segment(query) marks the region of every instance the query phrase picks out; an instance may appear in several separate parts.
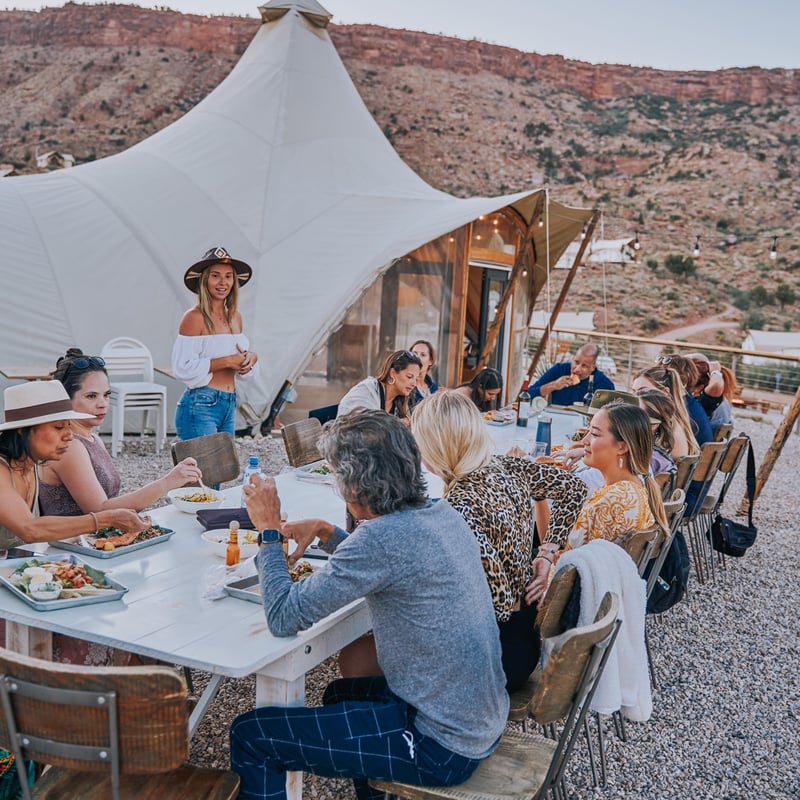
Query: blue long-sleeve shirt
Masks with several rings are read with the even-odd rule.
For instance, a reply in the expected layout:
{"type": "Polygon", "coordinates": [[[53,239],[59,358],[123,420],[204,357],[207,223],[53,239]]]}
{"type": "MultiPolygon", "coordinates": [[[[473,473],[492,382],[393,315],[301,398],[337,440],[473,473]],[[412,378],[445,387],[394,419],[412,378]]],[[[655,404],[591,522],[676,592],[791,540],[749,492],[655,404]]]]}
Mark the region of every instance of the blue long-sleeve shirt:
{"type": "Polygon", "coordinates": [[[299,583],[291,583],[282,546],[264,545],[256,557],[269,629],[276,636],[291,636],[358,598],[364,597],[370,611],[378,659],[392,692],[417,709],[416,728],[452,751],[471,758],[482,758],[490,754],[504,729],[509,704],[501,658],[498,628],[477,540],[463,518],[444,499],[416,509],[408,509],[362,522],[350,536],[338,527],[324,546],[333,555],[314,574],[299,583]]]}
{"type": "MultiPolygon", "coordinates": [[[[569,386],[563,389],[553,391],[549,397],[548,402],[553,404],[566,406],[581,402],[588,391],[589,381],[588,376],[575,385],[569,386]]],[[[551,382],[571,373],[571,362],[560,362],[555,364],[547,370],[543,374],[529,389],[531,397],[541,396],[541,386],[551,382]]],[[[594,369],[594,390],[603,389],[615,390],[614,384],[600,369],[594,369]]]]}

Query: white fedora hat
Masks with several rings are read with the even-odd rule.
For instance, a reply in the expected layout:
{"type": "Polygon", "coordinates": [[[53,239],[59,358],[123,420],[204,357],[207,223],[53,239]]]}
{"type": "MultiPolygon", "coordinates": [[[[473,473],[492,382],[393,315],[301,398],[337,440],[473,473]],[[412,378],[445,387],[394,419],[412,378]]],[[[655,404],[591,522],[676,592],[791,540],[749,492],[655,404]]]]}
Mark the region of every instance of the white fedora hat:
{"type": "Polygon", "coordinates": [[[4,400],[5,422],[0,427],[0,431],[23,428],[51,421],[78,419],[92,419],[93,415],[73,411],[71,401],[65,388],[58,379],[48,381],[33,381],[8,387],[4,391],[4,400]]]}

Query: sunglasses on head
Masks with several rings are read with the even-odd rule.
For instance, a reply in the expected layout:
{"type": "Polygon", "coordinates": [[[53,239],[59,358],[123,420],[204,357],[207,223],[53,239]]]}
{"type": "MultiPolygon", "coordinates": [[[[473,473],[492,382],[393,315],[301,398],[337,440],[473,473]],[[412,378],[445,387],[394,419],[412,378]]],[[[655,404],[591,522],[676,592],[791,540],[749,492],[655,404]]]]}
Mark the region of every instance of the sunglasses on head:
{"type": "Polygon", "coordinates": [[[667,365],[671,363],[673,359],[671,357],[667,356],[660,356],[656,358],[656,363],[667,365]]]}
{"type": "Polygon", "coordinates": [[[81,356],[79,357],[71,358],[64,372],[64,377],[74,368],[80,370],[85,370],[91,367],[104,368],[106,363],[103,358],[91,356],[92,357],[81,356]]]}

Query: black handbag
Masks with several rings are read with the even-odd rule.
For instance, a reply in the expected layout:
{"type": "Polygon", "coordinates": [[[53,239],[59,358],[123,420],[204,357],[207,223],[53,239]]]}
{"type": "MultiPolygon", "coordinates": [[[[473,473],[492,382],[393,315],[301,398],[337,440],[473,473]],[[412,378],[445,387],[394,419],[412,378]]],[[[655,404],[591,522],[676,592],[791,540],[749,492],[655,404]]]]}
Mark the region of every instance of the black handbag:
{"type": "Polygon", "coordinates": [[[709,534],[713,549],[728,556],[737,557],[744,556],[748,548],[753,545],[757,534],[757,529],[753,524],[752,514],[755,490],[755,464],[752,444],[748,442],[746,483],[748,499],[748,524],[739,523],[724,517],[718,513],[712,522],[709,534]]]}

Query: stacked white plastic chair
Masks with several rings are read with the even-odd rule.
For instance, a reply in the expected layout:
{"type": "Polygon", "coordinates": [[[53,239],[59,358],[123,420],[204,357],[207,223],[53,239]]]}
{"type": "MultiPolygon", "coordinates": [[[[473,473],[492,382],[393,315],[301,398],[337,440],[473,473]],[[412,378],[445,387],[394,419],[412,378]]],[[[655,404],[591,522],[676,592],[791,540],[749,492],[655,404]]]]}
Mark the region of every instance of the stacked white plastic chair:
{"type": "Polygon", "coordinates": [[[154,429],[156,451],[160,451],[166,442],[167,414],[167,388],[154,382],[153,360],[150,351],[141,341],[128,337],[117,337],[106,343],[101,352],[110,379],[112,422],[112,456],[116,456],[120,450],[124,439],[126,411],[140,411],[142,415],[141,434],[150,429],[154,429]],[[151,413],[155,415],[154,425],[148,426],[151,413]]]}

